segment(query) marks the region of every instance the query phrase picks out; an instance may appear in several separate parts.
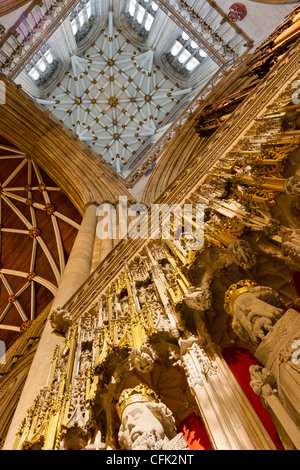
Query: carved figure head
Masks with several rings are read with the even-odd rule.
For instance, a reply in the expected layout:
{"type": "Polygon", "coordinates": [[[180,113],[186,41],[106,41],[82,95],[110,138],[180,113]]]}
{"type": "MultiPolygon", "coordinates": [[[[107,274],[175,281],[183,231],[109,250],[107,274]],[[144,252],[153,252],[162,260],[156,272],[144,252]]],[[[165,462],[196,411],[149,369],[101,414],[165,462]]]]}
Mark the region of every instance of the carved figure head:
{"type": "Polygon", "coordinates": [[[117,408],[121,420],[121,424],[118,437],[121,447],[130,450],[158,450],[163,449],[164,444],[173,438],[176,434],[175,421],[172,413],[165,404],[161,403],[155,392],[145,385],[141,384],[132,389],[127,389],[122,392],[117,408]]]}
{"type": "Polygon", "coordinates": [[[271,288],[266,286],[257,286],[251,281],[243,281],[232,286],[228,290],[225,296],[225,308],[233,317],[232,328],[240,338],[258,345],[261,341],[285,312],[285,305],[279,294],[271,288]]]}
{"type": "Polygon", "coordinates": [[[157,357],[155,353],[151,346],[143,345],[141,347],[136,349],[132,349],[129,356],[129,361],[130,369],[135,369],[143,373],[150,372],[153,368],[157,357]]]}
{"type": "Polygon", "coordinates": [[[300,195],[300,178],[297,176],[292,176],[286,180],[284,189],[287,195],[291,196],[292,197],[299,197],[300,195]]]}

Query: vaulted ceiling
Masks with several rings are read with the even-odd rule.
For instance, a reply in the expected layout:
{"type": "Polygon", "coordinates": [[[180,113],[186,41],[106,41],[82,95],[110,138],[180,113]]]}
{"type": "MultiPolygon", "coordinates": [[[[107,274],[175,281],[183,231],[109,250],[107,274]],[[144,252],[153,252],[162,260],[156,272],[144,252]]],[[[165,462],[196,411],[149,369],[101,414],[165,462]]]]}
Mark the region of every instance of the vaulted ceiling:
{"type": "Polygon", "coordinates": [[[149,137],[153,136],[163,123],[165,119],[180,101],[181,97],[189,93],[191,88],[181,89],[177,83],[173,83],[169,77],[161,72],[160,67],[154,64],[154,52],[150,50],[145,52],[139,50],[127,40],[115,26],[113,20],[113,12],[109,12],[109,21],[107,27],[103,29],[97,39],[81,56],[73,55],[71,59],[71,68],[53,90],[45,99],[38,99],[39,103],[49,110],[66,126],[101,157],[105,159],[118,173],[125,176],[123,168],[129,163],[133,167],[135,156],[149,137]]]}
{"type": "Polygon", "coordinates": [[[0,143],[0,340],[4,341],[7,349],[20,335],[23,328],[27,327],[43,310],[53,298],[76,235],[81,219],[80,215],[68,199],[46,173],[28,156],[2,137],[0,143]]]}

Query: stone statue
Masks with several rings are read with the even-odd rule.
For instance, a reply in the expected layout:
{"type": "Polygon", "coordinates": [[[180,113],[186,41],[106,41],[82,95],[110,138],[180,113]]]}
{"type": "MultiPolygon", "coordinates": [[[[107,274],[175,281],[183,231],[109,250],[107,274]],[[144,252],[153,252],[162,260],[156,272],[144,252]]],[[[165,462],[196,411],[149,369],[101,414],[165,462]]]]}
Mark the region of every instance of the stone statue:
{"type": "Polygon", "coordinates": [[[184,302],[189,308],[203,311],[208,310],[211,306],[211,293],[210,289],[208,285],[204,285],[200,287],[190,286],[184,296],[184,302]]]}
{"type": "Polygon", "coordinates": [[[284,188],[286,194],[292,197],[300,197],[300,178],[297,176],[292,176],[286,180],[284,188]]]}
{"type": "Polygon", "coordinates": [[[261,341],[272,328],[273,326],[285,312],[285,305],[282,299],[274,290],[269,287],[256,285],[253,281],[245,280],[231,286],[225,294],[225,309],[229,314],[233,316],[232,327],[236,334],[243,340],[258,345],[261,341]]]}
{"type": "Polygon", "coordinates": [[[150,285],[146,287],[142,286],[138,289],[138,295],[139,301],[142,306],[144,306],[148,303],[149,304],[153,303],[152,302],[157,300],[157,297],[154,290],[152,285],[150,283],[150,285]]]}
{"type": "Polygon", "coordinates": [[[149,372],[153,369],[157,356],[155,352],[151,346],[145,345],[144,344],[137,348],[131,350],[129,356],[129,370],[135,369],[141,373],[145,373],[149,372]]]}
{"type": "Polygon", "coordinates": [[[299,312],[291,308],[286,311],[285,305],[279,295],[272,288],[256,285],[253,281],[245,280],[233,285],[228,290],[225,295],[225,310],[234,317],[232,324],[233,329],[241,339],[252,342],[257,347],[254,355],[259,361],[261,365],[256,365],[249,368],[251,379],[250,384],[255,392],[260,395],[263,403],[270,411],[282,442],[286,449],[300,448],[300,406],[299,402],[300,386],[300,316],[299,312]]]}
{"type": "Polygon", "coordinates": [[[123,390],[116,408],[121,421],[118,437],[119,443],[123,449],[132,450],[184,450],[189,448],[184,438],[182,433],[177,434],[173,415],[170,409],[160,401],[156,393],[144,384],[140,384],[134,388],[123,390]]]}
{"type": "Polygon", "coordinates": [[[244,240],[236,240],[230,244],[228,248],[228,253],[235,263],[240,266],[244,269],[250,269],[255,265],[256,261],[256,257],[251,248],[249,243],[244,240]]]}
{"type": "Polygon", "coordinates": [[[300,313],[293,309],[289,309],[278,321],[260,344],[256,350],[255,356],[263,366],[256,365],[249,368],[251,376],[251,380],[250,384],[253,389],[261,398],[264,406],[270,410],[272,416],[282,443],[285,449],[289,450],[300,449],[300,406],[299,402],[300,384],[300,313]]]}
{"type": "Polygon", "coordinates": [[[282,317],[278,321],[271,331],[260,344],[255,352],[255,356],[265,368],[265,372],[268,372],[273,375],[276,381],[276,387],[278,396],[281,402],[299,428],[300,428],[300,405],[299,401],[300,385],[300,313],[293,309],[288,309],[282,317]]]}

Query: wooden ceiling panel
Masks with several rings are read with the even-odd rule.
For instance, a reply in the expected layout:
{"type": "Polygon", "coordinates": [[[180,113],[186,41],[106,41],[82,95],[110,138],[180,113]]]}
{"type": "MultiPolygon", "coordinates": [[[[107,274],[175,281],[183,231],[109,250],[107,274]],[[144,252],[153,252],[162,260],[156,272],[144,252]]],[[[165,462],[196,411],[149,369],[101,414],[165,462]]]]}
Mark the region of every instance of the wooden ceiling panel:
{"type": "Polygon", "coordinates": [[[1,341],[5,342],[6,352],[14,343],[22,334],[21,332],[12,331],[8,330],[1,330],[1,341]]]}
{"type": "MultiPolygon", "coordinates": [[[[16,307],[12,304],[6,314],[1,324],[6,325],[13,325],[19,328],[23,321],[20,316],[18,311],[16,307]]],[[[1,332],[4,330],[0,330],[1,332]]]]}
{"type": "Polygon", "coordinates": [[[27,320],[33,320],[52,300],[75,239],[81,220],[81,216],[68,198],[44,171],[40,169],[32,159],[15,148],[7,140],[0,138],[0,194],[1,198],[0,227],[0,340],[5,341],[7,350],[22,333],[15,331],[27,320]]]}
{"type": "MultiPolygon", "coordinates": [[[[57,283],[56,278],[50,265],[45,253],[41,247],[37,245],[37,255],[35,267],[35,274],[50,281],[53,285],[57,286],[57,283]]],[[[48,246],[49,250],[51,254],[51,247],[48,246]]],[[[58,266],[58,263],[55,264],[58,266]]]]}
{"type": "Polygon", "coordinates": [[[2,268],[13,269],[19,271],[30,272],[30,261],[31,257],[24,256],[24,253],[29,254],[32,248],[33,242],[31,238],[27,235],[11,233],[2,233],[2,249],[1,264],[2,268]]]}

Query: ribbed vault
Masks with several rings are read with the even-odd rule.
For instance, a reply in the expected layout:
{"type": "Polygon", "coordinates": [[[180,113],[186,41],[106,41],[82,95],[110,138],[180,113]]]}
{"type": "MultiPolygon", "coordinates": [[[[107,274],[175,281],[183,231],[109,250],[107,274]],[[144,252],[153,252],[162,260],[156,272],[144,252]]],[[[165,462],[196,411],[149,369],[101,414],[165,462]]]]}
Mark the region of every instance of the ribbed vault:
{"type": "Polygon", "coordinates": [[[178,105],[182,97],[190,93],[191,88],[182,89],[160,70],[154,63],[154,52],[151,50],[143,52],[130,43],[114,25],[113,12],[109,11],[108,26],[101,31],[100,35],[81,56],[72,55],[71,60],[71,68],[48,96],[37,100],[93,150],[119,173],[123,176],[127,176],[128,170],[124,172],[127,164],[132,169],[136,163],[136,154],[151,136],[155,136],[165,119],[178,105]]]}
{"type": "Polygon", "coordinates": [[[0,145],[0,338],[8,348],[26,327],[35,319],[54,297],[58,286],[81,221],[81,216],[68,199],[46,173],[30,157],[7,141],[1,138],[0,145]]]}
{"type": "Polygon", "coordinates": [[[127,195],[129,199],[133,196],[128,192],[121,178],[113,172],[105,162],[100,161],[97,155],[83,144],[55,118],[48,113],[18,87],[3,77],[6,87],[6,104],[1,109],[2,113],[0,127],[0,134],[27,155],[31,156],[36,163],[47,172],[47,173],[66,194],[82,215],[86,203],[95,201],[100,203],[105,201],[112,202],[118,201],[119,195],[127,195]]]}

